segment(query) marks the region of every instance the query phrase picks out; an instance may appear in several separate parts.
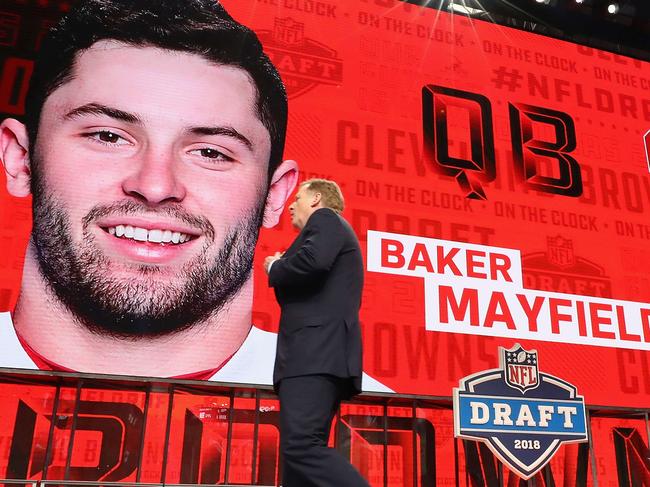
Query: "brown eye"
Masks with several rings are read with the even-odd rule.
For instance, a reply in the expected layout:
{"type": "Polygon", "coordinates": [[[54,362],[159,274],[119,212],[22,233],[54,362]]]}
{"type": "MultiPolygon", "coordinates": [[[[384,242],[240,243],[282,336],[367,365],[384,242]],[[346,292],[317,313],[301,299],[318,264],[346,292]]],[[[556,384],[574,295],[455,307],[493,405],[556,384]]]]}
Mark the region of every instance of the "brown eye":
{"type": "Polygon", "coordinates": [[[102,142],[111,143],[113,144],[118,142],[120,140],[120,136],[114,133],[106,131],[102,131],[98,133],[98,137],[102,142]]]}
{"type": "Polygon", "coordinates": [[[209,159],[211,163],[220,162],[231,162],[235,160],[232,157],[228,156],[221,151],[217,149],[210,147],[201,147],[190,151],[190,154],[197,155],[205,159],[209,159]]]}
{"type": "Polygon", "coordinates": [[[130,143],[126,138],[112,131],[108,130],[98,130],[96,131],[83,134],[83,136],[105,145],[108,146],[120,146],[129,145],[130,143]]]}
{"type": "Polygon", "coordinates": [[[210,148],[205,148],[200,150],[200,154],[202,157],[211,158],[217,158],[223,155],[218,151],[214,149],[210,148]]]}

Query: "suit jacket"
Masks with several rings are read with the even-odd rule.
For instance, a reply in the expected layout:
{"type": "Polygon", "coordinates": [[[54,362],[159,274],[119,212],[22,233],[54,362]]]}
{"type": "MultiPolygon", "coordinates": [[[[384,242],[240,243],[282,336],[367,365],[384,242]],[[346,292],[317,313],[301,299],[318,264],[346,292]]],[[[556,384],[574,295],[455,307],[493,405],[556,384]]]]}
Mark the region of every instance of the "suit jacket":
{"type": "Polygon", "coordinates": [[[296,239],[281,258],[272,264],[269,274],[269,284],[274,288],[277,299],[281,307],[281,314],[273,381],[276,389],[282,378],[316,374],[326,374],[350,379],[350,389],[344,392],[344,396],[349,397],[361,391],[362,364],[362,352],[359,313],[363,283],[363,261],[358,241],[350,225],[334,211],[328,208],[320,208],[312,214],[296,239]]]}

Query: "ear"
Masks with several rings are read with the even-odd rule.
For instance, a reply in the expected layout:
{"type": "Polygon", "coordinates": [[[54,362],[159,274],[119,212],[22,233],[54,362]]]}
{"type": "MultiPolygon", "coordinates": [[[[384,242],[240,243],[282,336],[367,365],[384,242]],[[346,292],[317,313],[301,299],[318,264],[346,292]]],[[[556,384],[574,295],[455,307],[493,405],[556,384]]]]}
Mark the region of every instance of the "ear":
{"type": "Polygon", "coordinates": [[[277,225],[286,203],[293,192],[298,180],[298,166],[295,160],[286,160],[280,164],[271,177],[271,182],[266,202],[263,221],[264,228],[271,228],[277,225]]]}
{"type": "Polygon", "coordinates": [[[322,194],[319,192],[314,192],[311,198],[310,205],[313,209],[319,207],[322,199],[322,194]]]}
{"type": "Polygon", "coordinates": [[[4,120],[0,125],[0,158],[4,167],[7,181],[7,190],[12,196],[19,197],[27,197],[30,193],[30,185],[31,177],[29,151],[29,143],[26,126],[17,120],[9,118],[4,120]]]}

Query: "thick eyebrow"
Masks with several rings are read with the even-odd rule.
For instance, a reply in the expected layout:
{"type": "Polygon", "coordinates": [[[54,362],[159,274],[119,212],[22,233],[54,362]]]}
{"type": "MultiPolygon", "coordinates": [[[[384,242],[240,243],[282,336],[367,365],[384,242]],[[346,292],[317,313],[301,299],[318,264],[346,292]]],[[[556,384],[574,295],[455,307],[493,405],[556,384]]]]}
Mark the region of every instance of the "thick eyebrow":
{"type": "Polygon", "coordinates": [[[214,127],[192,127],[189,131],[190,133],[198,135],[217,135],[231,137],[237,140],[242,143],[250,150],[254,149],[251,141],[242,134],[235,129],[231,127],[227,126],[216,126],[214,127]]]}
{"type": "Polygon", "coordinates": [[[69,120],[89,114],[96,115],[105,115],[111,118],[121,121],[133,124],[142,124],[141,120],[137,115],[118,109],[96,103],[89,103],[73,109],[64,115],[64,120],[69,120]]]}

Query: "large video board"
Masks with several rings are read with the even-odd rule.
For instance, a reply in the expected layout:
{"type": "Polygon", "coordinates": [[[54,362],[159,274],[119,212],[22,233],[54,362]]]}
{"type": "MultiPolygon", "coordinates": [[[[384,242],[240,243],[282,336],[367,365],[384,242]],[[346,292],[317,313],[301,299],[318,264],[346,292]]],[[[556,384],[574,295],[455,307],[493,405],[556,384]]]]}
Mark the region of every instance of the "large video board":
{"type": "MultiPolygon", "coordinates": [[[[542,369],[574,383],[589,405],[645,408],[650,397],[650,239],[647,134],[650,129],[650,68],[645,62],[396,0],[341,1],[259,0],[252,2],[223,1],[232,16],[255,31],[280,72],[289,96],[289,118],[284,158],[298,162],[300,180],[321,176],[339,181],[346,197],[345,215],[362,241],[367,272],[362,311],[366,389],[448,398],[462,376],[498,366],[497,347],[519,344],[538,351],[542,369]]],[[[263,257],[287,248],[296,235],[286,214],[275,222],[284,201],[281,174],[276,172],[274,199],[260,196],[265,189],[261,167],[187,168],[174,158],[173,133],[187,120],[241,122],[242,79],[191,56],[132,46],[120,53],[105,47],[79,56],[76,77],[52,92],[44,107],[36,143],[17,122],[3,125],[5,183],[0,193],[2,254],[0,268],[2,318],[0,366],[270,384],[279,310],[261,268],[263,257]],[[109,101],[122,111],[120,125],[89,109],[71,114],[86,145],[70,146],[56,118],[46,119],[62,102],[107,105],[109,101]],[[151,210],[174,218],[168,228],[138,226],[143,197],[151,210]],[[113,326],[105,307],[109,291],[127,318],[113,326]],[[127,151],[141,139],[148,141],[137,170],[128,162],[141,156],[127,151]],[[267,205],[259,240],[249,216],[267,205]],[[87,268],[104,286],[71,286],[86,281],[87,268]],[[256,246],[251,276],[245,251],[256,246]],[[32,192],[37,188],[35,221],[32,240],[32,192]],[[129,114],[139,117],[141,133],[131,129],[129,114]],[[129,218],[117,219],[109,212],[118,210],[129,218]],[[186,319],[198,306],[203,314],[186,319]],[[108,153],[120,162],[106,164],[108,153]]],[[[36,16],[16,9],[2,12],[0,103],[1,116],[23,120],[28,83],[43,35],[61,13],[59,4],[51,4],[36,16]]],[[[205,144],[187,149],[205,155],[205,144]]]]}

